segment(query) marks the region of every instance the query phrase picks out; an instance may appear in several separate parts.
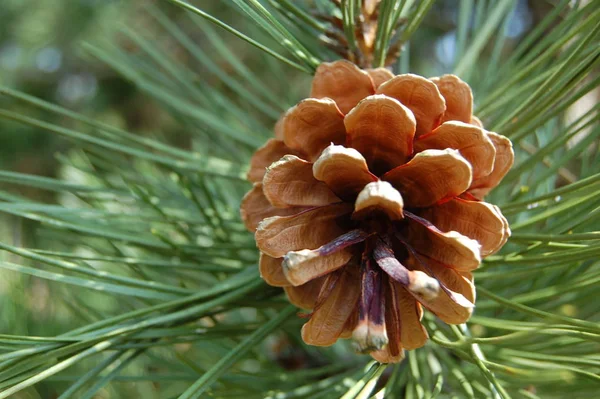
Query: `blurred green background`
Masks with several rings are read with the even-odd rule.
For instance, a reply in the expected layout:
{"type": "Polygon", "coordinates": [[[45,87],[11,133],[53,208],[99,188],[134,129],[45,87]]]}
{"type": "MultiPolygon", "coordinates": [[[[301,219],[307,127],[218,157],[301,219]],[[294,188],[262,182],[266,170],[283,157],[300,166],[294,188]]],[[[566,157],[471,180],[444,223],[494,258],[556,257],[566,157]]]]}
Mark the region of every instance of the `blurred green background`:
{"type": "MultiPolygon", "coordinates": [[[[128,48],[133,54],[136,50],[118,31],[125,25],[153,30],[142,8],[150,2],[141,1],[62,0],[8,0],[0,2],[0,84],[14,88],[116,126],[144,134],[145,130],[158,125],[163,113],[141,95],[135,87],[108,66],[86,54],[81,47],[82,42],[112,41],[116,46],[128,48]]],[[[54,158],[56,151],[63,151],[69,145],[51,134],[20,125],[7,124],[3,121],[0,125],[0,167],[16,171],[46,175],[55,175],[57,163],[54,158]]],[[[0,104],[6,100],[0,96],[0,104]]],[[[30,115],[35,118],[43,115],[30,115]]]]}

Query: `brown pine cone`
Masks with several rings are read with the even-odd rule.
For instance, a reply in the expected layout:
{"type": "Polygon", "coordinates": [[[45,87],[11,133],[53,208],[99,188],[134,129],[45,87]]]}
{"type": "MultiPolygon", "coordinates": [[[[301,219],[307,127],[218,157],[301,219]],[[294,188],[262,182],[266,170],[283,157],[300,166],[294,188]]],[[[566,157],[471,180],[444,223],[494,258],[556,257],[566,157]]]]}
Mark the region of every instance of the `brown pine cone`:
{"type": "Polygon", "coordinates": [[[275,136],[254,154],[248,177],[255,185],[242,201],[241,214],[248,229],[256,232],[256,243],[261,252],[260,271],[267,284],[284,288],[291,302],[313,312],[301,331],[304,341],[310,345],[329,346],[339,338],[352,338],[358,351],[368,353],[380,362],[397,362],[403,358],[403,349],[414,349],[424,345],[428,337],[421,321],[422,305],[449,325],[463,323],[470,317],[475,297],[472,271],[480,265],[482,258],[498,251],[510,236],[509,224],[497,207],[481,200],[497,184],[512,166],[514,156],[511,143],[506,137],[484,130],[479,120],[472,115],[472,94],[468,85],[453,74],[430,79],[411,74],[394,76],[387,69],[363,70],[347,61],[320,64],[313,81],[311,96],[290,109],[276,125],[275,136]]]}

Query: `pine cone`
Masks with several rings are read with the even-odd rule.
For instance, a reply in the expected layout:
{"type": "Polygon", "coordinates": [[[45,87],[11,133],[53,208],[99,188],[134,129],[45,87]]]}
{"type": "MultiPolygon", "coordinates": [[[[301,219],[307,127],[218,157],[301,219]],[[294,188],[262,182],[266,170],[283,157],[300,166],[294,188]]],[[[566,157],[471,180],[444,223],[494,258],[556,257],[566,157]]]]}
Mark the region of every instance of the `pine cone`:
{"type": "Polygon", "coordinates": [[[497,207],[481,200],[500,181],[513,164],[512,144],[506,137],[484,130],[479,120],[472,115],[472,94],[468,85],[452,74],[430,79],[411,74],[394,76],[387,69],[363,70],[347,61],[320,64],[313,81],[311,96],[290,109],[276,125],[275,136],[254,154],[248,176],[255,186],[244,198],[241,209],[242,217],[248,229],[256,232],[256,243],[261,252],[260,271],[267,284],[283,287],[293,304],[313,311],[301,332],[307,345],[330,346],[339,338],[352,338],[358,352],[369,353],[380,362],[397,362],[403,358],[403,349],[414,349],[424,345],[428,337],[421,321],[422,305],[448,324],[464,323],[471,316],[475,295],[472,271],[480,265],[482,258],[498,251],[510,236],[509,224],[497,207]]]}

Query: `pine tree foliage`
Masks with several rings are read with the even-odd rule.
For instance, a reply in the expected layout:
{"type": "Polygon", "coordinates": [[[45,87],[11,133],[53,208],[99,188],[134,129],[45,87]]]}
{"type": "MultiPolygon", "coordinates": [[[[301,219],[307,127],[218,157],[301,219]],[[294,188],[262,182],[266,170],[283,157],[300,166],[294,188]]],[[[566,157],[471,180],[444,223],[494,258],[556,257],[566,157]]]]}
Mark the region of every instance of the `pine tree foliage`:
{"type": "MultiPolygon", "coordinates": [[[[600,88],[600,2],[552,1],[552,10],[508,54],[505,31],[517,1],[459,1],[455,65],[449,69],[470,83],[475,93],[475,113],[494,131],[510,137],[518,157],[512,171],[490,195],[509,219],[513,235],[501,253],[488,258],[475,275],[479,295],[474,315],[466,325],[447,326],[426,313],[424,322],[432,339],[424,348],[409,352],[405,361],[393,366],[380,365],[352,352],[343,342],[329,348],[306,347],[298,336],[302,321],[280,290],[266,285],[259,277],[254,239],[244,228],[238,213],[240,200],[249,186],[244,177],[250,154],[267,139],[278,116],[306,94],[306,83],[319,63],[337,58],[334,46],[327,45],[328,22],[314,14],[330,14],[335,8],[332,1],[236,0],[223,2],[234,17],[231,24],[202,10],[203,1],[164,0],[160,7],[149,7],[146,11],[161,31],[189,55],[190,63],[176,58],[144,31],[123,27],[123,34],[140,50],[133,55],[109,41],[83,45],[86,53],[111,66],[170,113],[191,145],[185,151],[162,140],[125,131],[5,86],[0,88],[0,117],[65,138],[74,148],[59,157],[65,178],[54,179],[0,170],[0,212],[36,226],[36,239],[28,246],[1,241],[0,269],[49,281],[52,299],[77,321],[77,327],[48,336],[0,334],[0,398],[39,397],[50,387],[61,392],[60,399],[101,397],[228,398],[434,398],[594,398],[600,388],[600,311],[596,299],[600,278],[600,232],[599,107],[596,101],[587,112],[573,115],[574,105],[600,88]],[[232,34],[251,47],[268,73],[260,73],[243,63],[228,45],[232,34]],[[37,202],[16,194],[11,187],[33,187],[59,194],[59,204],[37,202]],[[179,8],[206,40],[197,43],[164,12],[179,8]],[[32,109],[49,117],[32,118],[32,109]]],[[[394,71],[428,74],[427,66],[411,69],[411,44],[428,12],[438,5],[436,1],[382,0],[374,66],[384,65],[390,49],[402,50],[394,71]]],[[[350,48],[359,0],[341,0],[341,17],[350,48]]]]}

